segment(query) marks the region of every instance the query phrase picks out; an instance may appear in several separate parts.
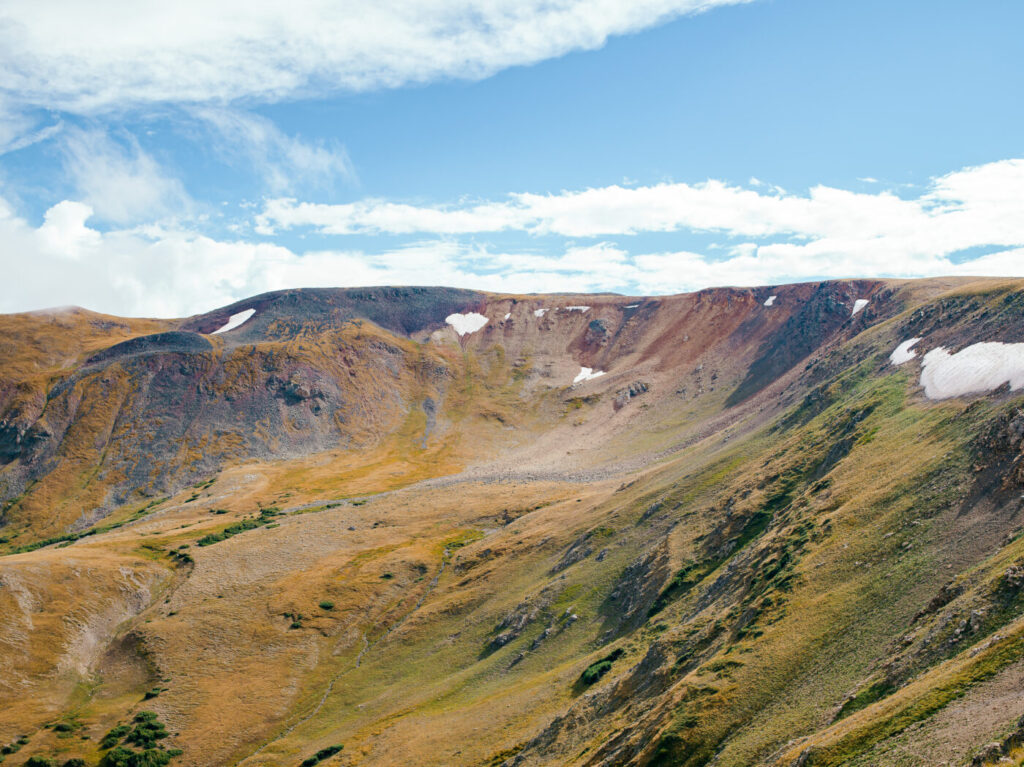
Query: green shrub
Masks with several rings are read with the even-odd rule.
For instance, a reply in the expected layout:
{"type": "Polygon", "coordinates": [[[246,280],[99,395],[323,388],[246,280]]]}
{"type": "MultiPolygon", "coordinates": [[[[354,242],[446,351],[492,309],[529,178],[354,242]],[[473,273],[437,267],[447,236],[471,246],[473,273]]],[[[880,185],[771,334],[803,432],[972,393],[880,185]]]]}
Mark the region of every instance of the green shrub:
{"type": "Polygon", "coordinates": [[[151,711],[141,711],[134,718],[135,726],[126,737],[126,742],[147,749],[154,748],[157,740],[165,738],[169,735],[162,723],[158,721],[157,714],[151,711]]]}
{"type": "Polygon", "coordinates": [[[181,753],[178,749],[166,750],[159,748],[149,748],[142,751],[135,751],[119,746],[106,754],[100,762],[100,767],[163,767],[169,764],[170,760],[181,753]]]}
{"type": "Polygon", "coordinates": [[[318,760],[322,761],[338,753],[343,750],[343,745],[336,745],[322,749],[315,754],[318,760]]]}
{"type": "Polygon", "coordinates": [[[612,665],[611,661],[600,661],[587,668],[583,673],[582,680],[586,685],[590,685],[596,682],[606,673],[611,669],[612,665]]]}
{"type": "Polygon", "coordinates": [[[100,767],[163,767],[169,763],[174,754],[159,748],[153,748],[138,752],[132,751],[121,746],[108,753],[100,763],[100,767]]]}
{"type": "Polygon", "coordinates": [[[327,759],[343,750],[343,745],[336,745],[319,750],[314,755],[307,758],[301,763],[301,767],[312,767],[327,759]]]}
{"type": "Polygon", "coordinates": [[[100,740],[100,749],[108,749],[112,748],[119,743],[122,738],[130,732],[131,728],[127,725],[122,724],[113,728],[100,740]]]}
{"type": "Polygon", "coordinates": [[[86,767],[86,763],[84,759],[78,758],[71,758],[64,762],[63,767],[86,767]]]}
{"type": "Polygon", "coordinates": [[[56,766],[53,760],[49,758],[40,756],[32,756],[24,763],[25,767],[56,767],[56,766]]]}
{"type": "Polygon", "coordinates": [[[242,532],[260,527],[266,524],[276,515],[276,512],[268,512],[268,510],[263,510],[259,519],[248,517],[244,518],[238,522],[231,524],[219,533],[212,533],[205,536],[196,541],[197,545],[202,546],[207,546],[227,539],[242,532]]]}
{"type": "Polygon", "coordinates": [[[319,607],[324,610],[332,610],[335,606],[333,602],[328,600],[324,600],[319,603],[319,607]]]}
{"type": "Polygon", "coordinates": [[[582,685],[589,686],[593,684],[603,677],[612,667],[613,663],[626,653],[622,648],[618,648],[608,655],[592,664],[582,673],[579,681],[582,685]]]}

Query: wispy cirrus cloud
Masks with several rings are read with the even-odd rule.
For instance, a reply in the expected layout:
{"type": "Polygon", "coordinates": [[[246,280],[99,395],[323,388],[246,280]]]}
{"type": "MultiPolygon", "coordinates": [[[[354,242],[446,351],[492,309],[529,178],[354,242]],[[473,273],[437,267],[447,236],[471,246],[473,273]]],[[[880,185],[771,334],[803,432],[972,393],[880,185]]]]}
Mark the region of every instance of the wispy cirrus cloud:
{"type": "Polygon", "coordinates": [[[220,157],[236,158],[253,168],[260,174],[268,189],[275,194],[293,191],[297,187],[327,188],[337,181],[356,182],[356,174],[345,148],[337,143],[311,142],[296,136],[286,134],[267,118],[239,110],[217,107],[204,107],[192,110],[193,116],[210,127],[215,135],[220,157]]]}
{"type": "Polygon", "coordinates": [[[284,4],[240,0],[157,2],[142,0],[127,7],[119,0],[97,0],[85,4],[74,0],[7,0],[0,11],[0,68],[5,74],[0,90],[21,105],[88,114],[155,103],[224,104],[241,99],[269,101],[348,90],[363,91],[452,78],[480,79],[508,67],[534,63],[573,51],[599,48],[612,36],[635,32],[681,16],[750,0],[469,0],[378,0],[372,3],[297,0],[284,4]]]}
{"type": "Polygon", "coordinates": [[[99,128],[77,128],[64,131],[59,143],[65,169],[81,198],[99,218],[120,225],[156,220],[168,216],[184,214],[192,209],[193,203],[182,182],[142,148],[133,136],[124,134],[115,139],[110,133],[99,128]]]}

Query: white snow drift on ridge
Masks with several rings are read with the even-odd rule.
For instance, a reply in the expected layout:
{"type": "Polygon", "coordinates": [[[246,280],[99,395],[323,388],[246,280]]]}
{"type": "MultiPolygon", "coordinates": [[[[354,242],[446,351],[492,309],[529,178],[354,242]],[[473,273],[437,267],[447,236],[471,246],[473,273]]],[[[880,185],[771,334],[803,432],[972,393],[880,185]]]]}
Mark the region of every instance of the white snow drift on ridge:
{"type": "Polygon", "coordinates": [[[544,314],[549,310],[546,308],[540,308],[542,309],[538,309],[534,310],[534,316],[539,318],[544,316],[544,314]]]}
{"type": "Polygon", "coordinates": [[[255,309],[250,308],[238,313],[232,315],[226,323],[211,334],[220,334],[231,330],[239,326],[251,318],[255,313],[255,309]]]}
{"type": "Polygon", "coordinates": [[[488,318],[478,313],[472,312],[466,314],[458,313],[454,313],[445,318],[446,323],[452,326],[458,334],[460,336],[480,330],[488,322],[488,318]]]}
{"type": "Polygon", "coordinates": [[[894,366],[898,366],[913,359],[918,355],[911,348],[918,343],[921,339],[920,337],[915,337],[902,342],[896,347],[890,355],[890,361],[894,366]]]}
{"type": "Polygon", "coordinates": [[[763,305],[767,307],[773,306],[777,298],[777,295],[770,295],[766,300],[763,305]]]}
{"type": "Polygon", "coordinates": [[[941,346],[924,354],[920,383],[929,399],[942,399],[995,389],[1008,382],[1012,390],[1024,388],[1024,343],[983,342],[969,346],[953,355],[941,346]]]}
{"type": "Polygon", "coordinates": [[[581,367],[580,371],[574,379],[573,384],[593,379],[605,374],[605,371],[595,371],[591,368],[587,367],[581,367]]]}
{"type": "Polygon", "coordinates": [[[571,312],[574,311],[579,311],[584,313],[588,311],[592,307],[588,306],[579,305],[581,306],[568,306],[564,309],[571,312]]]}
{"type": "Polygon", "coordinates": [[[507,321],[511,316],[511,312],[509,312],[504,315],[504,320],[507,321]]]}
{"type": "Polygon", "coordinates": [[[868,305],[869,301],[868,299],[856,299],[852,310],[851,317],[855,316],[868,305]]]}
{"type": "Polygon", "coordinates": [[[622,307],[625,309],[632,309],[637,308],[641,305],[639,304],[632,304],[622,307]]]}

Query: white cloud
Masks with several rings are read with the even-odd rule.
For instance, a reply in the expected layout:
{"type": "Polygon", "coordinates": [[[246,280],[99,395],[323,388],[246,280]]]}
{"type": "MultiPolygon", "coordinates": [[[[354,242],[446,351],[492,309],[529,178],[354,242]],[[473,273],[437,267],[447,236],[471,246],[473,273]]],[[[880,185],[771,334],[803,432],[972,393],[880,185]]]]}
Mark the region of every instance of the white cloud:
{"type": "Polygon", "coordinates": [[[323,234],[396,234],[431,233],[444,235],[509,231],[580,238],[632,235],[647,232],[716,232],[734,238],[786,241],[762,244],[745,242],[733,253],[759,263],[817,260],[843,265],[848,274],[879,273],[914,274],[929,270],[938,259],[970,248],[990,246],[1024,247],[1024,215],[1020,215],[1024,191],[1024,159],[1011,159],[956,171],[936,179],[917,199],[905,199],[885,190],[872,195],[817,185],[804,195],[782,193],[777,188],[764,192],[711,180],[699,184],[669,183],[633,188],[613,186],[545,195],[517,193],[500,202],[480,201],[441,207],[424,207],[373,199],[338,205],[313,204],[286,198],[268,200],[256,220],[262,231],[310,227],[323,234]]]}
{"type": "Polygon", "coordinates": [[[87,227],[85,222],[92,216],[93,210],[89,205],[79,202],[65,200],[53,206],[46,212],[43,223],[38,230],[40,248],[49,255],[67,259],[79,259],[87,251],[100,243],[101,236],[98,232],[87,227]]]}
{"type": "Polygon", "coordinates": [[[335,1],[329,0],[293,0],[287,4],[246,0],[179,0],[173,3],[140,0],[127,5],[121,0],[47,0],[7,0],[0,11],[0,71],[4,71],[4,91],[22,105],[88,113],[163,102],[222,104],[241,99],[271,100],[340,90],[368,90],[452,78],[482,78],[507,67],[529,64],[577,50],[597,49],[611,36],[635,32],[683,15],[749,0],[416,0],[335,1]]]}
{"type": "Polygon", "coordinates": [[[0,267],[15,280],[19,290],[0,292],[0,312],[27,311],[51,306],[80,305],[90,309],[128,316],[187,316],[265,291],[289,287],[358,286],[388,284],[446,285],[501,291],[592,291],[624,284],[630,269],[623,254],[613,254],[604,270],[578,271],[581,255],[570,250],[563,258],[528,260],[450,241],[422,242],[379,253],[352,251],[311,251],[300,254],[275,244],[217,240],[187,229],[152,226],[102,232],[88,227],[89,205],[65,200],[49,210],[42,225],[36,228],[14,213],[0,197],[0,267]]]}
{"type": "Polygon", "coordinates": [[[40,128],[37,121],[18,110],[10,108],[6,99],[0,94],[0,155],[19,150],[48,139],[60,132],[64,124],[60,120],[40,128]]]}
{"type": "Polygon", "coordinates": [[[61,145],[67,172],[80,193],[99,218],[119,224],[133,223],[144,220],[152,220],[188,211],[193,205],[180,180],[169,176],[156,160],[144,151],[133,137],[128,136],[122,142],[116,141],[103,131],[75,129],[64,132],[61,145]]]}
{"type": "Polygon", "coordinates": [[[292,191],[299,185],[326,186],[337,180],[355,181],[355,174],[345,149],[338,144],[311,143],[284,133],[270,120],[254,114],[223,108],[202,108],[194,110],[194,115],[212,127],[219,137],[218,149],[221,156],[237,156],[247,161],[262,176],[272,193],[277,194],[292,191]]]}
{"type": "Polygon", "coordinates": [[[90,207],[68,199],[49,209],[41,226],[31,226],[0,198],[0,268],[12,276],[19,290],[0,293],[0,311],[22,311],[73,303],[104,312],[140,316],[186,316],[269,290],[296,287],[362,286],[386,284],[445,285],[503,292],[585,292],[608,291],[648,294],[674,293],[722,285],[759,285],[813,279],[859,276],[930,276],[939,275],[1024,276],[1024,247],[1012,248],[956,264],[946,255],[906,255],[893,246],[884,257],[845,253],[817,243],[794,243],[735,248],[719,258],[686,251],[631,254],[613,243],[569,247],[552,255],[495,251],[484,246],[445,239],[419,242],[374,253],[351,250],[316,250],[299,253],[280,245],[239,240],[222,241],[179,227],[149,226],[103,232],[88,227],[90,207]]]}

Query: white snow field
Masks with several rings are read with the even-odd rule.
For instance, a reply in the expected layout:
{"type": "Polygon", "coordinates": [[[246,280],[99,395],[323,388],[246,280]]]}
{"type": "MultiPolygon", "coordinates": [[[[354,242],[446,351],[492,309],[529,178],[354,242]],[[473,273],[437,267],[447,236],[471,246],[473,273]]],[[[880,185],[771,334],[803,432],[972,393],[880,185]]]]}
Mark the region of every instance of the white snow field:
{"type": "Polygon", "coordinates": [[[511,316],[511,312],[504,314],[504,320],[507,321],[511,316]]]}
{"type": "Polygon", "coordinates": [[[581,306],[569,306],[565,307],[565,310],[570,312],[575,311],[583,312],[584,313],[588,311],[592,307],[588,306],[579,305],[581,306]]]}
{"type": "Polygon", "coordinates": [[[228,322],[211,334],[220,334],[231,330],[239,326],[251,318],[255,313],[255,309],[246,309],[241,312],[231,315],[228,322]]]}
{"type": "Polygon", "coordinates": [[[902,342],[896,347],[890,355],[890,361],[894,366],[898,366],[915,358],[918,355],[911,348],[921,340],[918,336],[902,342]]]}
{"type": "Polygon", "coordinates": [[[924,354],[920,383],[929,399],[941,399],[992,390],[1006,383],[1014,390],[1024,388],[1024,343],[983,342],[969,346],[952,355],[941,346],[924,354]]]}
{"type": "Polygon", "coordinates": [[[763,305],[767,307],[773,306],[777,298],[777,295],[770,295],[766,300],[763,305]]]}
{"type": "Polygon", "coordinates": [[[852,310],[851,317],[855,316],[868,305],[869,301],[868,299],[856,299],[852,310]]]}
{"type": "Polygon", "coordinates": [[[591,368],[587,367],[581,367],[580,371],[574,379],[572,384],[575,384],[596,378],[605,374],[605,371],[595,371],[591,368]]]}
{"type": "Polygon", "coordinates": [[[538,309],[534,310],[534,316],[539,318],[544,316],[544,314],[549,310],[545,308],[540,308],[542,309],[538,309]]]}
{"type": "Polygon", "coordinates": [[[488,318],[478,313],[472,312],[464,314],[460,313],[455,313],[446,317],[446,323],[452,326],[458,334],[460,336],[478,331],[487,324],[488,318]]]}

